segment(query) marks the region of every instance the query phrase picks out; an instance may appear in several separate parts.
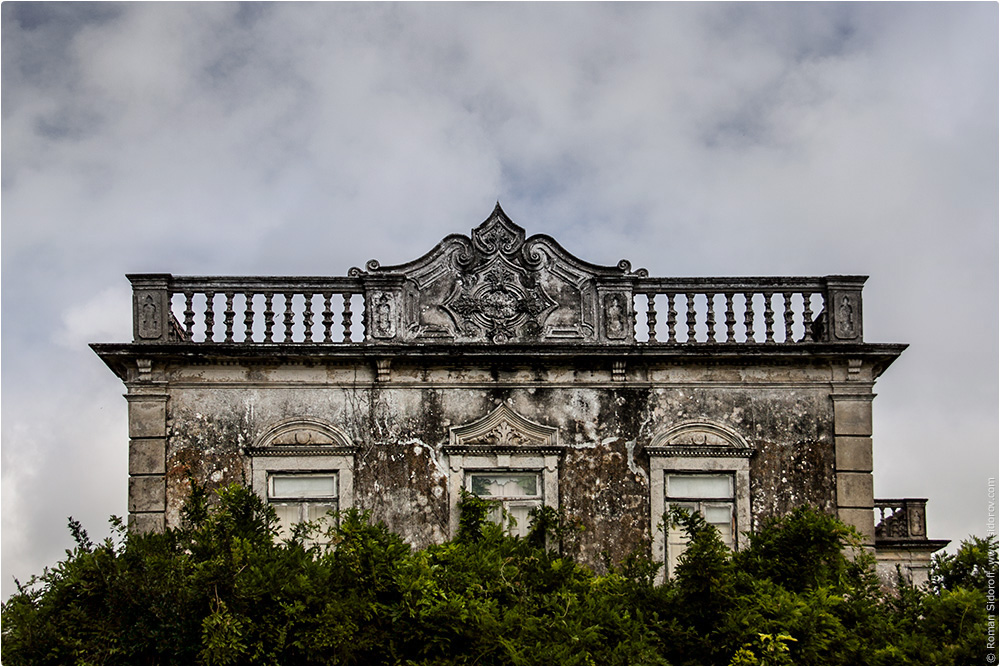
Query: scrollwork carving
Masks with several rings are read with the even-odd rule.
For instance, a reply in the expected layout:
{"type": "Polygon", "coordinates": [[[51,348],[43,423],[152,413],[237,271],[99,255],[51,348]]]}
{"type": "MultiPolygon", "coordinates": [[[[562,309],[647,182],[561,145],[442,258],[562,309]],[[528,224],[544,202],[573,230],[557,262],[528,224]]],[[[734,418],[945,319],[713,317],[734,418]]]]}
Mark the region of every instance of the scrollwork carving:
{"type": "MultiPolygon", "coordinates": [[[[525,239],[525,230],[511,221],[498,204],[491,215],[468,235],[450,235],[424,256],[404,264],[386,267],[371,259],[363,270],[352,270],[351,275],[366,280],[370,274],[401,279],[408,287],[395,295],[392,306],[393,336],[408,340],[450,340],[492,343],[608,339],[601,322],[604,306],[596,290],[603,279],[633,275],[630,262],[624,260],[615,267],[594,265],[574,257],[550,237],[541,234],[525,239]]],[[[624,292],[619,302],[611,306],[610,337],[622,340],[630,338],[631,304],[624,292]]],[[[365,286],[372,338],[382,337],[371,290],[384,290],[386,282],[372,281],[365,286]]]]}
{"type": "Polygon", "coordinates": [[[513,224],[497,204],[491,217],[481,226],[473,230],[472,241],[476,250],[486,255],[500,254],[511,255],[517,252],[524,243],[524,230],[513,224]]]}
{"type": "Polygon", "coordinates": [[[677,456],[748,457],[754,452],[752,446],[738,433],[720,424],[694,421],[676,425],[655,435],[651,440],[648,450],[651,454],[677,456]]]}
{"type": "Polygon", "coordinates": [[[533,271],[539,270],[549,263],[550,259],[549,255],[545,252],[542,246],[537,240],[533,241],[529,240],[522,248],[521,255],[527,268],[533,271]]]}
{"type": "Polygon", "coordinates": [[[443,306],[453,313],[464,334],[472,336],[481,330],[493,343],[503,343],[519,335],[529,338],[535,338],[541,333],[541,316],[557,304],[528,276],[513,269],[517,268],[505,263],[495,263],[478,274],[465,275],[459,280],[460,288],[443,306]]]}
{"type": "Polygon", "coordinates": [[[524,447],[551,447],[558,446],[557,429],[530,421],[505,405],[501,405],[488,415],[470,424],[450,428],[450,446],[524,447]]]}
{"type": "Polygon", "coordinates": [[[452,251],[451,258],[454,266],[461,271],[470,269],[476,263],[476,254],[474,249],[468,239],[463,238],[454,242],[455,249],[452,251]]]}

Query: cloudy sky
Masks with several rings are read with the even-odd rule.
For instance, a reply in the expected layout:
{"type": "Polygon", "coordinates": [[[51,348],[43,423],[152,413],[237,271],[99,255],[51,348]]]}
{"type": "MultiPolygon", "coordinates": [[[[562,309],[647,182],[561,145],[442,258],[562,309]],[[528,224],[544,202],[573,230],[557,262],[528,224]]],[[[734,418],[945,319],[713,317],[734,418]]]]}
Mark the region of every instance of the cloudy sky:
{"type": "Polygon", "coordinates": [[[125,389],[86,344],[131,339],[129,273],[339,275],[373,257],[388,265],[417,257],[450,232],[466,233],[489,214],[496,200],[530,233],[549,233],[580,258],[607,265],[625,257],[657,276],[865,274],[866,340],[911,344],[875,387],[875,496],[929,498],[930,536],[955,539],[986,532],[988,477],[998,475],[998,7],[996,3],[774,4],[457,4],[3,3],[2,9],[2,593],[59,558],[71,543],[65,517],[80,518],[94,537],[107,534],[107,516],[126,513],[127,446],[125,389]]]}

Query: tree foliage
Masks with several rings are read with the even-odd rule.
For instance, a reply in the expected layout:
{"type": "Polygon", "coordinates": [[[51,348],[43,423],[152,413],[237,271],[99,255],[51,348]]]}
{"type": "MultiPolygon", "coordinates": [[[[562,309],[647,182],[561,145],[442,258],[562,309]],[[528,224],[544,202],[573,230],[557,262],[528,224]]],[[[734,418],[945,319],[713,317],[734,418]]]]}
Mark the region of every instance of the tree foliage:
{"type": "Polygon", "coordinates": [[[972,538],[955,554],[936,558],[928,590],[902,585],[898,595],[885,595],[873,577],[870,556],[857,547],[857,534],[836,520],[807,507],[763,524],[741,552],[731,553],[700,515],[676,511],[665,519],[683,525],[691,540],[672,580],[656,583],[657,565],[638,553],[598,574],[567,557],[563,550],[580,528],[553,509],[536,513],[527,539],[516,539],[488,520],[489,502],[464,494],[460,530],[454,540],[417,551],[363,511],[348,510],[326,522],[300,524],[287,540],[279,540],[275,512],[248,489],[234,486],[220,490],[211,504],[205,490],[196,488],[185,508],[183,526],[154,534],[132,534],[113,518],[113,537],[95,546],[79,522],[69,521],[75,546],[61,562],[21,586],[2,608],[2,661],[7,664],[282,664],[941,664],[986,664],[988,625],[997,621],[986,609],[996,573],[997,541],[972,538]]]}

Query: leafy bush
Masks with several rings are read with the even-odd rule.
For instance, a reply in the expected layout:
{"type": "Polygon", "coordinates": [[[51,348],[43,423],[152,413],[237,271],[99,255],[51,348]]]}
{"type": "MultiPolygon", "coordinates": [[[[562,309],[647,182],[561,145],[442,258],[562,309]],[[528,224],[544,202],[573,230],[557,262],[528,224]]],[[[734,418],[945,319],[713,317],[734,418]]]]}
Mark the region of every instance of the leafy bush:
{"type": "Polygon", "coordinates": [[[76,547],[63,560],[22,586],[2,607],[2,662],[9,664],[95,663],[112,664],[332,664],[968,664],[984,662],[988,624],[997,620],[986,612],[987,581],[996,568],[996,541],[971,538],[956,554],[935,559],[929,590],[903,586],[895,597],[881,592],[853,531],[827,516],[806,507],[762,526],[742,552],[731,553],[700,515],[675,512],[666,519],[684,526],[691,540],[672,580],[656,584],[657,564],[636,553],[598,574],[564,556],[561,547],[579,531],[579,525],[554,510],[536,512],[527,539],[513,538],[488,520],[489,502],[464,494],[460,530],[455,540],[416,551],[365,512],[349,509],[327,523],[301,524],[287,540],[279,540],[274,510],[247,489],[235,485],[219,491],[213,504],[204,490],[196,488],[184,509],[182,526],[157,534],[131,534],[113,518],[113,537],[95,546],[79,522],[69,521],[76,547]]]}

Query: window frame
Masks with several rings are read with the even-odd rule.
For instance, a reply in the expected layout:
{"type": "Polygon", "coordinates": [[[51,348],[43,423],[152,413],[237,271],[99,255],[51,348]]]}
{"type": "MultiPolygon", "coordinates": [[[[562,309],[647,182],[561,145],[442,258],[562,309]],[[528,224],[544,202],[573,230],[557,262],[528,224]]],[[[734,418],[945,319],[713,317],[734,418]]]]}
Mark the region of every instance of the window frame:
{"type": "Polygon", "coordinates": [[[329,511],[338,512],[340,508],[340,494],[339,490],[341,474],[339,470],[313,471],[304,472],[300,471],[273,470],[268,472],[267,479],[267,502],[273,507],[282,506],[297,506],[299,518],[293,523],[300,523],[308,520],[308,507],[333,506],[329,511]],[[334,481],[335,495],[314,495],[280,496],[275,493],[275,482],[277,478],[293,478],[295,477],[303,478],[308,477],[318,478],[323,477],[332,477],[334,481]]]}
{"type": "Polygon", "coordinates": [[[251,489],[269,505],[274,500],[285,503],[285,498],[271,499],[271,478],[275,475],[317,475],[332,474],[336,476],[337,490],[337,510],[342,511],[354,507],[354,468],[357,449],[341,431],[320,421],[311,419],[293,419],[280,422],[272,427],[251,447],[246,450],[249,460],[251,489]]]}
{"type": "MultiPolygon", "coordinates": [[[[473,494],[472,481],[475,476],[482,476],[491,475],[498,476],[533,475],[536,480],[536,494],[529,496],[478,496],[487,500],[497,502],[502,510],[512,515],[509,508],[519,506],[523,507],[538,508],[544,506],[545,486],[543,475],[543,470],[531,469],[506,469],[498,468],[476,469],[468,468],[464,470],[465,478],[465,490],[473,494]]],[[[522,525],[516,524],[514,530],[510,530],[509,524],[499,521],[505,531],[509,531],[510,534],[523,537],[527,535],[528,524],[522,525]]]]}
{"type": "Polygon", "coordinates": [[[539,479],[539,506],[547,506],[557,510],[559,495],[558,465],[561,452],[551,451],[494,452],[484,450],[458,451],[447,451],[449,476],[450,516],[449,528],[452,536],[458,535],[460,512],[458,505],[462,490],[471,491],[467,482],[472,474],[536,473],[539,479]]]}
{"type": "MultiPolygon", "coordinates": [[[[710,521],[706,509],[713,506],[726,508],[729,512],[729,530],[730,538],[727,547],[734,550],[737,546],[737,537],[738,533],[736,505],[736,483],[735,476],[729,472],[712,471],[682,472],[671,470],[664,470],[664,512],[674,505],[695,505],[695,511],[699,511],[709,524],[715,526],[715,522],[710,521]],[[701,497],[678,495],[670,495],[670,477],[683,478],[712,477],[725,477],[729,483],[729,491],[727,496],[709,496],[701,497]]],[[[664,525],[665,540],[664,551],[664,562],[668,575],[672,576],[678,558],[683,552],[683,548],[675,557],[671,552],[671,532],[681,528],[674,529],[668,525],[664,525]]],[[[685,537],[684,543],[685,549],[688,542],[685,537]]]]}
{"type": "Polygon", "coordinates": [[[541,505],[557,509],[559,505],[559,467],[564,448],[559,445],[558,429],[531,421],[501,402],[492,412],[470,423],[449,428],[449,444],[442,449],[447,465],[449,508],[449,534],[453,537],[458,534],[460,519],[459,501],[466,486],[466,472],[536,472],[540,479],[541,505]]]}
{"type": "Polygon", "coordinates": [[[734,523],[733,528],[733,550],[743,549],[748,543],[747,533],[751,530],[750,461],[755,449],[735,431],[720,425],[704,422],[687,422],[673,427],[655,436],[646,450],[650,458],[650,502],[651,550],[653,560],[664,565],[658,574],[658,581],[673,575],[673,568],[667,557],[667,528],[664,524],[664,515],[667,509],[666,486],[667,474],[724,474],[732,477],[734,523]]]}

